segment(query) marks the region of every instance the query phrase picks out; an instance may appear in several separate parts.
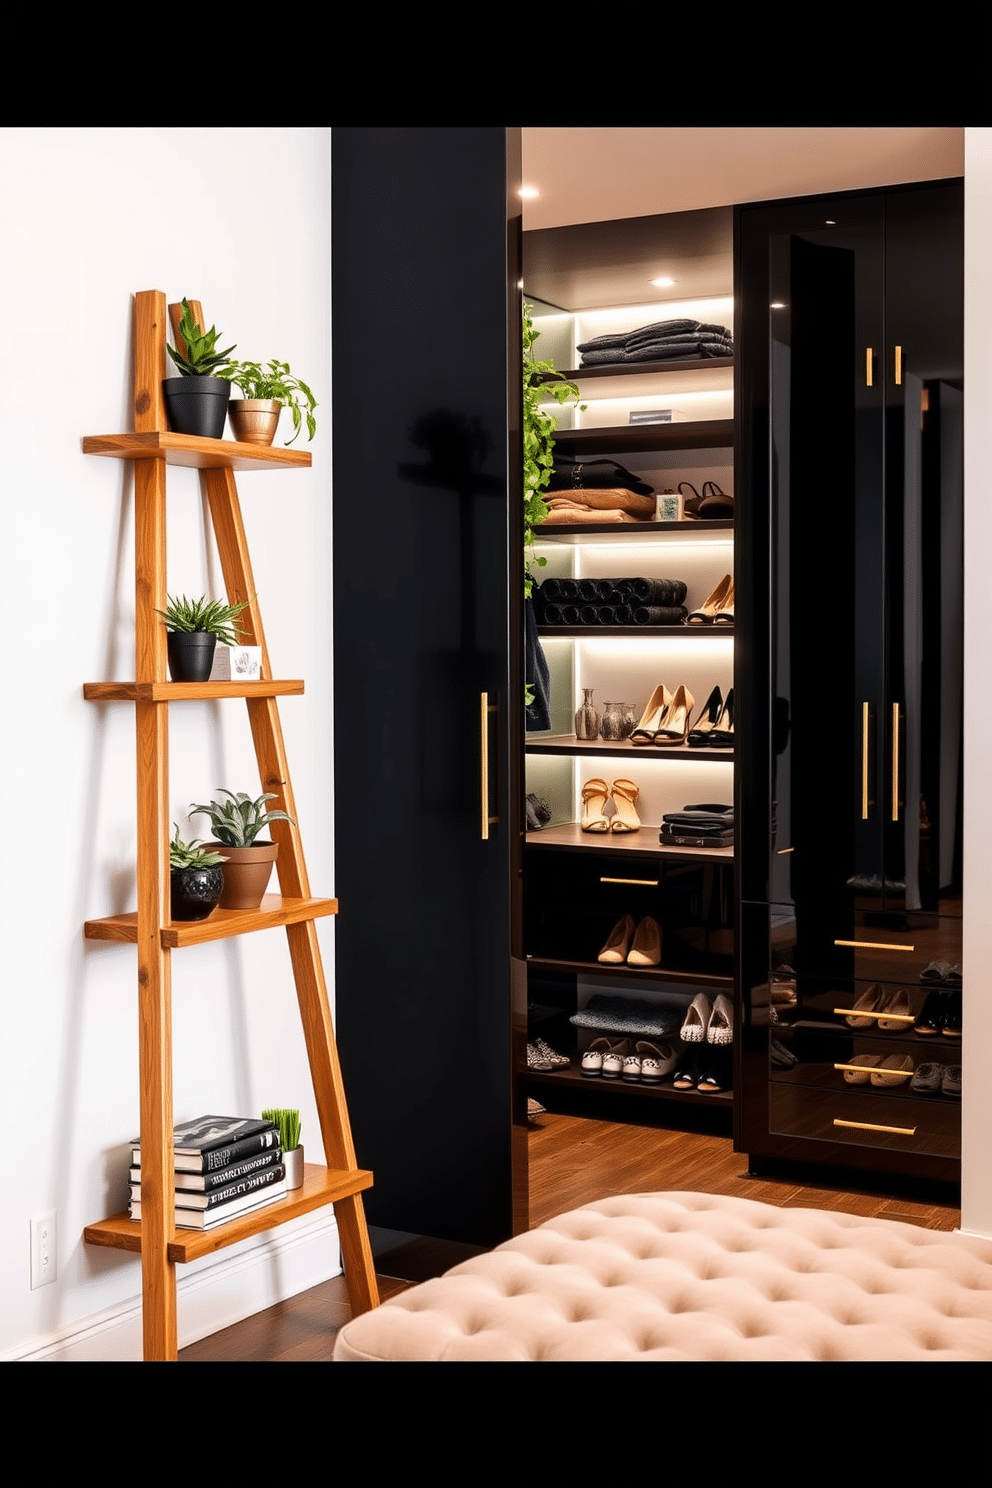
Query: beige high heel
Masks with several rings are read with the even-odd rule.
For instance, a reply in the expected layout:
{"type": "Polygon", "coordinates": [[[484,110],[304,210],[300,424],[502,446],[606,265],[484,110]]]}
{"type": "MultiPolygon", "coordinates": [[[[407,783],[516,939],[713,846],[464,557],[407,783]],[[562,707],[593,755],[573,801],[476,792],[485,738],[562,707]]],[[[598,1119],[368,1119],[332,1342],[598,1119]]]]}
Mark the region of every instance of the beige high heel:
{"type": "Polygon", "coordinates": [[[733,596],[733,578],[731,574],[726,574],[704,602],[700,608],[690,613],[685,624],[713,624],[718,611],[726,611],[729,602],[732,614],[733,596]]]}
{"type": "Polygon", "coordinates": [[[610,824],[611,831],[616,834],[640,831],[641,823],[636,811],[639,789],[633,782],[625,779],[618,779],[613,782],[611,792],[616,812],[610,824]]]}
{"type": "Polygon", "coordinates": [[[626,961],[635,931],[635,922],[631,914],[626,914],[616,924],[611,931],[607,941],[598,954],[597,961],[606,964],[621,964],[626,961]]]}
{"type": "Polygon", "coordinates": [[[653,917],[648,916],[641,920],[636,928],[632,944],[626,959],[628,965],[649,967],[658,965],[661,960],[661,928],[653,917]]]}
{"type": "Polygon", "coordinates": [[[654,743],[659,746],[673,747],[685,744],[689,733],[689,720],[695,699],[685,686],[680,685],[675,694],[662,726],[655,735],[654,743]]]}
{"type": "Polygon", "coordinates": [[[583,815],[580,829],[585,832],[606,833],[610,832],[610,824],[605,815],[605,806],[608,794],[608,788],[604,779],[592,778],[585,783],[582,788],[583,815]]]}
{"type": "Polygon", "coordinates": [[[655,736],[673,700],[664,684],[659,684],[655,689],[645,709],[640,722],[630,735],[630,740],[633,745],[649,745],[655,743],[655,736]]]}
{"type": "Polygon", "coordinates": [[[719,605],[713,618],[715,624],[734,624],[734,609],[735,591],[732,577],[728,592],[719,605]]]}

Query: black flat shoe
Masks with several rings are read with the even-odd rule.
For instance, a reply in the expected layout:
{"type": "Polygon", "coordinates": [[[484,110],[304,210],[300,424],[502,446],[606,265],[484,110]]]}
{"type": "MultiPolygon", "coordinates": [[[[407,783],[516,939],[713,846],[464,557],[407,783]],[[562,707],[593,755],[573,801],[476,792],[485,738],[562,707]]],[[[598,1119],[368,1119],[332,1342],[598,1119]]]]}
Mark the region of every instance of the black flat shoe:
{"type": "Polygon", "coordinates": [[[931,1037],[941,1034],[945,1022],[948,1001],[946,995],[940,992],[934,991],[927,996],[922,1009],[913,1026],[914,1033],[924,1037],[931,1037]]]}
{"type": "Polygon", "coordinates": [[[698,1050],[694,1045],[685,1049],[672,1076],[673,1089],[688,1090],[695,1088],[699,1073],[699,1059],[698,1050]]]}

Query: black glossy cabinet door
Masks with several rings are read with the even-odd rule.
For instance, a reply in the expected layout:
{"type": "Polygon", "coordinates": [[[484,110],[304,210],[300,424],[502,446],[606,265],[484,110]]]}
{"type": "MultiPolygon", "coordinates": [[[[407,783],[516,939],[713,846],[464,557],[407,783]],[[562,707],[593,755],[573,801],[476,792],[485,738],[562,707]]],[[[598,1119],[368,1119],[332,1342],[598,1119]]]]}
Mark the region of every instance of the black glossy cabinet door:
{"type": "MultiPolygon", "coordinates": [[[[913,987],[913,1013],[922,1001],[919,978],[931,958],[960,962],[962,761],[962,420],[963,237],[961,182],[740,208],[737,215],[739,406],[739,570],[737,695],[741,718],[738,776],[742,915],[741,995],[754,1035],[745,1034],[749,1141],[760,1143],[765,1106],[802,1112],[812,1080],[794,1077],[782,1047],[777,1071],[757,1010],[778,966],[796,978],[798,1001],[779,1015],[784,1028],[846,1026],[833,1010],[877,981],[913,987]]],[[[821,1152],[822,1160],[880,1162],[876,1138],[845,1137],[847,1152],[821,1152]]],[[[894,1165],[912,1164],[911,1141],[894,1165]]],[[[790,1115],[793,1136],[804,1124],[790,1115]]]]}
{"type": "Polygon", "coordinates": [[[511,740],[522,736],[519,626],[521,577],[519,400],[520,352],[518,132],[494,128],[335,128],[332,135],[333,544],[335,716],[336,1002],[339,1043],[359,1163],[376,1174],[366,1211],[373,1225],[490,1246],[515,1230],[514,1191],[526,1198],[523,1110],[514,1125],[511,1048],[510,799],[520,799],[511,740]]]}

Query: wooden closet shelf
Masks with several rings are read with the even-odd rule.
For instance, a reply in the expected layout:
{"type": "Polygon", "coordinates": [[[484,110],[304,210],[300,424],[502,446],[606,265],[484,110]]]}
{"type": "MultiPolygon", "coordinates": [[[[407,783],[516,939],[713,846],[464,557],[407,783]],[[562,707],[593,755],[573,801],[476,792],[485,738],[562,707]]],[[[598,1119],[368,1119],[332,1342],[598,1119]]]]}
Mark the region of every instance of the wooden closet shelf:
{"type": "Polygon", "coordinates": [[[236,681],[217,681],[197,683],[153,682],[107,682],[85,683],[83,689],[84,699],[97,702],[118,701],[158,701],[165,702],[227,698],[243,698],[303,695],[305,686],[303,679],[286,679],[282,680],[236,681]]]}
{"type": "MultiPolygon", "coordinates": [[[[168,1243],[168,1260],[175,1263],[187,1262],[212,1253],[319,1208],[353,1196],[372,1187],[373,1173],[363,1170],[335,1170],[307,1163],[304,1168],[304,1185],[270,1204],[209,1230],[177,1230],[168,1243]]],[[[86,1243],[137,1253],[141,1251],[141,1223],[130,1219],[125,1211],[84,1228],[86,1243]]]]}
{"type": "Polygon", "coordinates": [[[630,833],[593,833],[583,831],[580,822],[569,822],[526,832],[525,839],[528,847],[584,851],[588,850],[626,855],[632,852],[647,856],[732,865],[734,860],[734,850],[732,846],[710,848],[686,847],[663,844],[659,841],[659,827],[642,823],[641,830],[630,833]]]}
{"type": "Polygon", "coordinates": [[[712,419],[684,423],[623,425],[573,429],[558,429],[554,436],[555,447],[562,455],[591,449],[641,451],[675,449],[732,448],[734,444],[734,419],[712,419]]]}
{"type": "Polygon", "coordinates": [[[673,982],[688,985],[696,985],[717,992],[731,993],[733,986],[733,976],[659,967],[640,968],[623,964],[604,964],[597,961],[581,961],[531,956],[525,958],[529,968],[539,971],[573,973],[585,978],[603,976],[619,982],[629,979],[633,981],[673,982]]]}
{"type": "Polygon", "coordinates": [[[227,468],[237,472],[276,468],[309,468],[313,461],[309,451],[255,445],[229,440],[220,440],[161,431],[84,436],[82,443],[83,453],[122,459],[163,459],[169,465],[203,469],[227,468]]]}
{"type": "MultiPolygon", "coordinates": [[[[658,1085],[583,1075],[580,1064],[581,1056],[575,1056],[575,1061],[567,1070],[563,1067],[554,1071],[527,1070],[527,1086],[538,1086],[549,1092],[556,1086],[589,1091],[595,1094],[602,1092],[606,1096],[611,1097],[618,1094],[651,1099],[688,1100],[696,1104],[702,1103],[733,1106],[733,1090],[718,1092],[701,1092],[694,1089],[678,1090],[672,1086],[670,1075],[658,1085]]],[[[667,1040],[655,1039],[659,1043],[667,1040]]]]}
{"type": "Polygon", "coordinates": [[[605,757],[640,758],[652,761],[664,759],[682,761],[721,761],[732,764],[734,757],[733,749],[698,748],[685,745],[662,747],[634,745],[629,741],[579,740],[574,736],[548,736],[540,738],[527,735],[524,750],[529,754],[583,755],[588,754],[605,757]]]}
{"type": "MultiPolygon", "coordinates": [[[[720,534],[715,540],[728,544],[732,542],[734,526],[733,517],[701,521],[686,520],[669,522],[639,521],[635,523],[587,524],[578,523],[542,525],[533,530],[536,544],[552,542],[573,545],[596,543],[605,540],[641,541],[652,536],[670,538],[686,537],[696,541],[720,534]]],[[[567,494],[567,491],[544,492],[545,496],[567,494]]]]}
{"type": "MultiPolygon", "coordinates": [[[[206,920],[190,922],[171,922],[160,929],[161,944],[164,949],[173,949],[236,936],[260,930],[295,924],[335,914],[339,907],[335,898],[286,898],[271,893],[263,897],[259,910],[233,910],[215,909],[206,920]]],[[[137,944],[137,916],[135,912],[85,921],[84,933],[86,939],[137,944]]]]}
{"type": "Polygon", "coordinates": [[[734,638],[734,626],[730,624],[711,625],[633,626],[603,625],[542,625],[538,625],[538,634],[543,638],[563,637],[596,640],[627,638],[691,640],[693,644],[706,640],[734,638]]]}

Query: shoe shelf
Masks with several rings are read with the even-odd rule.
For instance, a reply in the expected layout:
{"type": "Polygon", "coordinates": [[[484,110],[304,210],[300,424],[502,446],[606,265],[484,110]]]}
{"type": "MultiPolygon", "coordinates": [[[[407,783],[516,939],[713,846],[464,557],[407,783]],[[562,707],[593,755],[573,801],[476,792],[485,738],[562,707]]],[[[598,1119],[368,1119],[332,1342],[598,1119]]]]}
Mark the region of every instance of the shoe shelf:
{"type": "Polygon", "coordinates": [[[712,537],[724,543],[728,542],[733,533],[734,523],[732,517],[705,521],[640,522],[596,525],[588,524],[563,524],[535,529],[536,544],[559,543],[571,545],[582,545],[614,540],[639,543],[648,538],[663,538],[667,541],[688,537],[695,541],[712,537]]]}
{"type": "MultiPolygon", "coordinates": [[[[641,396],[645,393],[644,382],[648,380],[663,388],[671,374],[677,373],[685,391],[708,388],[715,379],[705,374],[734,368],[734,357],[671,359],[633,364],[620,363],[573,369],[559,373],[563,379],[580,383],[608,378],[611,383],[610,391],[613,397],[641,396]],[[629,391],[623,384],[629,380],[629,391]]],[[[652,427],[667,427],[667,425],[656,425],[652,427]]]]}
{"type": "MultiPolygon", "coordinates": [[[[163,949],[174,949],[237,936],[259,930],[283,927],[336,914],[339,902],[333,898],[288,898],[274,894],[264,896],[259,910],[227,910],[217,907],[206,920],[191,922],[170,922],[160,929],[160,942],[163,949]]],[[[84,934],[86,939],[137,944],[137,916],[135,912],[85,921],[84,934]]]]}
{"type": "Polygon", "coordinates": [[[622,963],[609,965],[598,962],[545,958],[528,955],[525,959],[528,967],[535,971],[573,974],[588,978],[604,978],[612,980],[650,983],[665,982],[682,984],[730,994],[733,987],[733,976],[716,974],[710,971],[696,972],[659,966],[639,968],[622,963]]]}
{"type": "Polygon", "coordinates": [[[127,460],[164,459],[167,465],[201,469],[224,468],[239,472],[278,468],[309,468],[313,462],[310,452],[279,447],[266,447],[223,439],[213,439],[161,431],[85,436],[82,442],[83,453],[127,460]]]}
{"type": "Polygon", "coordinates": [[[549,638],[564,637],[598,640],[619,638],[672,639],[682,640],[689,639],[693,642],[734,637],[734,626],[729,624],[682,626],[595,626],[589,625],[567,626],[538,626],[538,635],[549,638]]]}
{"type": "MultiPolygon", "coordinates": [[[[167,1243],[168,1261],[175,1263],[185,1263],[213,1253],[322,1207],[355,1196],[372,1186],[373,1174],[365,1170],[337,1170],[307,1163],[304,1167],[304,1182],[302,1187],[269,1204],[208,1230],[176,1230],[167,1243]]],[[[125,1211],[86,1227],[83,1233],[86,1243],[140,1254],[142,1229],[141,1221],[131,1221],[125,1211]]]]}
{"type": "Polygon", "coordinates": [[[732,749],[690,747],[686,744],[662,747],[634,745],[629,741],[579,740],[574,736],[559,735],[542,737],[526,736],[525,752],[529,754],[584,755],[651,760],[671,759],[733,762],[734,754],[732,749]]]}
{"type": "MultiPolygon", "coordinates": [[[[555,445],[564,455],[577,455],[594,450],[627,451],[659,451],[731,448],[734,443],[734,419],[710,419],[700,421],[666,424],[610,425],[596,428],[558,429],[555,434],[555,445]]],[[[620,524],[631,529],[635,524],[620,524]]]]}
{"type": "Polygon", "coordinates": [[[694,1089],[675,1090],[668,1079],[655,1084],[583,1075],[578,1063],[580,1056],[576,1056],[568,1069],[543,1071],[527,1070],[528,1084],[537,1084],[550,1090],[556,1086],[610,1094],[621,1093],[628,1096],[690,1101],[698,1105],[703,1104],[731,1107],[733,1102],[733,1091],[707,1092],[694,1089]]]}
{"type": "Polygon", "coordinates": [[[525,834],[525,841],[528,847],[572,851],[585,851],[593,849],[599,853],[625,855],[632,853],[687,862],[716,863],[728,866],[733,864],[733,847],[700,848],[663,845],[658,838],[660,827],[642,823],[640,831],[625,833],[592,833],[583,830],[579,821],[540,828],[525,834]]]}
{"type": "Polygon", "coordinates": [[[83,693],[84,699],[97,702],[122,701],[138,701],[173,702],[189,700],[290,696],[303,694],[305,683],[300,679],[283,680],[235,681],[220,681],[196,683],[150,682],[101,682],[84,684],[83,693]]]}

